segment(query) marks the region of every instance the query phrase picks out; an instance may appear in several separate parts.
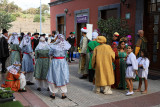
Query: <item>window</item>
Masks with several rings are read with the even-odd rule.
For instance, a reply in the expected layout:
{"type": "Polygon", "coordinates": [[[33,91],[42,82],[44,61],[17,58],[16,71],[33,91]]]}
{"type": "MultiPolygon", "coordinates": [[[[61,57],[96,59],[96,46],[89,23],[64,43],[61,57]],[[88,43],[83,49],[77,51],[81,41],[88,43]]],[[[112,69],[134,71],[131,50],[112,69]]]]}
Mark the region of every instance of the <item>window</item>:
{"type": "Polygon", "coordinates": [[[160,12],[160,0],[149,0],[148,3],[148,12],[160,12]]]}
{"type": "Polygon", "coordinates": [[[111,9],[109,10],[102,10],[101,13],[101,18],[105,20],[106,20],[111,17],[117,18],[118,17],[117,14],[117,9],[111,9]]]}

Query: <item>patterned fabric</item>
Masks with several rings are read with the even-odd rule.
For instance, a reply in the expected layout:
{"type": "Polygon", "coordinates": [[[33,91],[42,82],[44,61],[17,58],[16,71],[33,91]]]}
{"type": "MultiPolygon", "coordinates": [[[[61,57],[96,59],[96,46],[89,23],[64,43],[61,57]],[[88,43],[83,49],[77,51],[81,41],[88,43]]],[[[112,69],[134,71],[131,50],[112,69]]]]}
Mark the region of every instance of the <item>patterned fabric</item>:
{"type": "Polygon", "coordinates": [[[119,62],[118,64],[120,65],[116,65],[116,70],[115,74],[116,72],[116,77],[120,77],[119,78],[115,78],[115,81],[116,79],[119,80],[115,82],[117,82],[118,87],[116,88],[126,89],[125,73],[126,69],[126,60],[125,62],[127,55],[127,53],[125,52],[118,52],[118,58],[115,60],[119,62]],[[118,75],[120,76],[117,76],[118,75]]]}
{"type": "Polygon", "coordinates": [[[8,43],[11,44],[19,44],[18,35],[18,34],[14,32],[10,38],[9,37],[8,43]]]}
{"type": "Polygon", "coordinates": [[[61,51],[65,51],[70,49],[71,47],[71,45],[67,42],[69,41],[66,41],[64,36],[61,34],[59,34],[56,41],[52,44],[50,46],[52,49],[61,51]]]}
{"type": "Polygon", "coordinates": [[[29,45],[31,46],[31,40],[29,36],[27,35],[25,35],[22,40],[20,44],[20,46],[21,50],[24,46],[29,45]]]}
{"type": "Polygon", "coordinates": [[[35,53],[36,64],[35,67],[35,71],[34,75],[36,79],[46,80],[46,77],[48,72],[50,59],[49,58],[49,50],[36,50],[35,53]]]}
{"type": "Polygon", "coordinates": [[[3,84],[0,86],[5,88],[9,87],[12,89],[10,90],[17,91],[20,89],[20,83],[19,76],[20,78],[20,73],[17,73],[16,75],[9,72],[8,73],[6,79],[5,84],[3,84]]]}
{"type": "Polygon", "coordinates": [[[20,50],[19,45],[15,44],[10,44],[10,47],[12,51],[11,54],[11,65],[15,62],[21,62],[20,57],[20,50]]]}
{"type": "MultiPolygon", "coordinates": [[[[69,82],[69,67],[67,62],[65,58],[63,59],[52,59],[52,61],[51,61],[47,76],[47,81],[52,84],[53,84],[58,87],[60,87],[68,84],[69,82]]],[[[66,51],[62,51],[51,49],[50,48],[49,54],[50,56],[59,57],[65,57],[66,53],[66,51]]]]}

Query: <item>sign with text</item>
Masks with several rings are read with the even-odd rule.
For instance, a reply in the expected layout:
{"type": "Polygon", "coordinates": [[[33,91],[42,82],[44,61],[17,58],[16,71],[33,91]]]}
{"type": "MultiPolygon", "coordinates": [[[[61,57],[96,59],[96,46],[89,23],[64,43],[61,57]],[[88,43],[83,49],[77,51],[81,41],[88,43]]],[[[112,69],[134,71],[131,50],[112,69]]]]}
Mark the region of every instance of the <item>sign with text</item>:
{"type": "Polygon", "coordinates": [[[87,36],[89,40],[92,40],[92,36],[93,28],[93,24],[87,24],[87,29],[88,31],[87,36]]]}
{"type": "Polygon", "coordinates": [[[81,16],[77,17],[77,23],[87,23],[88,21],[88,16],[81,16]]]}

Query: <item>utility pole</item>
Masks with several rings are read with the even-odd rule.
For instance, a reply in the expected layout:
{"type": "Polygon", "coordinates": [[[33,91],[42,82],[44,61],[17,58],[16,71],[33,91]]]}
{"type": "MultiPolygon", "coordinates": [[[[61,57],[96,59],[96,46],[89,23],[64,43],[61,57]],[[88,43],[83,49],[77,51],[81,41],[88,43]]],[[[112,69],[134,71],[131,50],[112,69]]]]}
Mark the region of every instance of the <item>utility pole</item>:
{"type": "Polygon", "coordinates": [[[40,1],[40,35],[42,32],[42,21],[41,18],[42,20],[41,11],[41,0],[40,1]]]}

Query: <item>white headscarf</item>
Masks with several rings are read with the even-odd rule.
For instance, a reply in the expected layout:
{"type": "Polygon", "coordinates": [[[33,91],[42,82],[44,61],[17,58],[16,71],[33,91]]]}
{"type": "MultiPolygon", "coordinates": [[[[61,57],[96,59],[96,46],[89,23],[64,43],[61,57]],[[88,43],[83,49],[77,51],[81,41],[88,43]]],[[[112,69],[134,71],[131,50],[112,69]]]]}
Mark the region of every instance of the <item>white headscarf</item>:
{"type": "Polygon", "coordinates": [[[30,39],[29,35],[25,35],[23,38],[21,43],[19,47],[22,49],[24,47],[22,46],[31,45],[31,37],[30,39]]]}
{"type": "Polygon", "coordinates": [[[96,39],[98,37],[98,33],[97,32],[93,32],[92,35],[92,39],[96,39]]]}
{"type": "Polygon", "coordinates": [[[62,34],[58,34],[60,35],[57,35],[57,40],[52,44],[49,46],[53,49],[61,51],[68,50],[69,50],[71,46],[68,42],[68,40],[67,42],[62,34]]]}
{"type": "Polygon", "coordinates": [[[20,69],[20,66],[15,66],[14,64],[21,64],[19,62],[15,62],[14,61],[13,65],[9,66],[10,67],[7,67],[8,72],[9,72],[16,75],[20,69]]]}
{"type": "Polygon", "coordinates": [[[8,37],[4,36],[6,35],[0,34],[0,38],[5,37],[3,38],[8,39],[8,37]]]}
{"type": "Polygon", "coordinates": [[[44,37],[41,37],[39,43],[36,48],[35,50],[49,50],[50,48],[47,42],[46,42],[44,37]]]}
{"type": "Polygon", "coordinates": [[[14,44],[19,44],[18,35],[15,31],[14,34],[13,32],[10,38],[9,37],[8,43],[11,44],[11,43],[14,44]]]}

